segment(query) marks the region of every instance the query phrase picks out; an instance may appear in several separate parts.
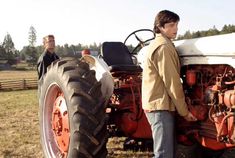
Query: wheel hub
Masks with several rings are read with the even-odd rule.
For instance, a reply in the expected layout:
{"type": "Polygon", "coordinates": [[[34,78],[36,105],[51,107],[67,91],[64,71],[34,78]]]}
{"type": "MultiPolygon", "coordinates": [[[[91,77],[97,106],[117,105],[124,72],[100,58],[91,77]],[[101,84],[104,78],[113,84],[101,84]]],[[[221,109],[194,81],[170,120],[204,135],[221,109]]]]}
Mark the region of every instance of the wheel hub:
{"type": "Polygon", "coordinates": [[[66,103],[64,98],[63,95],[59,95],[55,101],[53,106],[52,119],[52,126],[54,137],[57,143],[63,157],[67,157],[68,150],[69,146],[69,140],[70,136],[69,123],[68,112],[66,103]]]}

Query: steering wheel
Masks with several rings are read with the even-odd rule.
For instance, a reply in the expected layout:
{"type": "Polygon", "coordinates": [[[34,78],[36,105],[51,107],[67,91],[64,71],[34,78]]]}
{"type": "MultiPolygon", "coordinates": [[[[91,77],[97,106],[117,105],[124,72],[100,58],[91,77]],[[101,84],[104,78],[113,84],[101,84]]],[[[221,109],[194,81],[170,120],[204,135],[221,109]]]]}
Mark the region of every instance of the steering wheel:
{"type": "Polygon", "coordinates": [[[155,35],[153,31],[149,29],[140,29],[138,30],[137,30],[129,34],[125,40],[124,43],[126,46],[126,43],[130,37],[134,35],[137,41],[139,42],[134,48],[131,52],[131,54],[137,54],[135,53],[139,48],[143,48],[147,43],[155,38],[155,35]],[[145,40],[143,40],[136,34],[140,32],[151,32],[153,35],[154,36],[145,40]]]}

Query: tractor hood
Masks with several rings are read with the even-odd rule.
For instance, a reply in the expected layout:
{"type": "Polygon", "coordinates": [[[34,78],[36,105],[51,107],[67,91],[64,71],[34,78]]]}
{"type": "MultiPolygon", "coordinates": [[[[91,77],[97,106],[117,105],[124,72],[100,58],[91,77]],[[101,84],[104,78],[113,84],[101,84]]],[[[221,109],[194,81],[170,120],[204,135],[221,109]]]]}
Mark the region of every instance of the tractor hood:
{"type": "Polygon", "coordinates": [[[218,35],[214,36],[206,37],[191,39],[184,40],[174,41],[174,43],[179,54],[181,62],[182,65],[203,64],[225,64],[230,65],[235,68],[235,33],[229,33],[231,34],[218,35]]]}
{"type": "Polygon", "coordinates": [[[218,35],[207,37],[206,37],[191,39],[184,40],[174,41],[174,43],[177,49],[179,54],[181,57],[192,56],[226,56],[235,57],[235,33],[229,33],[231,34],[218,35]]]}

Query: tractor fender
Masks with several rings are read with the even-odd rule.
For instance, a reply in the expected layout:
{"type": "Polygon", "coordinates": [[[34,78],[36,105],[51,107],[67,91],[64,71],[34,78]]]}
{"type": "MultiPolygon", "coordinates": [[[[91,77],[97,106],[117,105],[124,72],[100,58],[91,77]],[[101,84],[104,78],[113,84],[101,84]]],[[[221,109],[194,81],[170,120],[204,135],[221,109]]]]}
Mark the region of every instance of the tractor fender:
{"type": "Polygon", "coordinates": [[[114,86],[114,81],[112,76],[109,70],[108,66],[105,62],[101,57],[97,57],[89,55],[86,55],[82,57],[81,60],[83,60],[87,63],[89,64],[90,69],[95,71],[96,73],[96,77],[97,81],[101,82],[101,88],[102,96],[106,99],[104,100],[109,100],[110,96],[113,94],[114,86]]]}

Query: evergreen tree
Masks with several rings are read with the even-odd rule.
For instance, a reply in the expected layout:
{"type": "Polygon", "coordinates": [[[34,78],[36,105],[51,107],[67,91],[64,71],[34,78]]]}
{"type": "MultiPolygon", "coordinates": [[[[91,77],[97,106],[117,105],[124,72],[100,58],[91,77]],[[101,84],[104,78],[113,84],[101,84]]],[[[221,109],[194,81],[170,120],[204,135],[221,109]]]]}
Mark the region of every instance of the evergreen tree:
{"type": "Polygon", "coordinates": [[[4,40],[2,46],[5,50],[6,54],[4,58],[9,60],[7,61],[11,64],[15,64],[16,61],[15,58],[17,56],[15,46],[14,48],[14,43],[12,39],[10,34],[8,32],[7,34],[4,38],[4,40]]]}
{"type": "Polygon", "coordinates": [[[23,54],[27,57],[25,57],[28,63],[29,63],[34,66],[36,65],[38,57],[39,57],[39,53],[37,48],[35,47],[36,41],[36,31],[34,27],[32,25],[29,30],[29,35],[28,37],[29,45],[23,48],[23,51],[22,49],[21,54],[23,54]]]}
{"type": "Polygon", "coordinates": [[[207,36],[209,36],[218,35],[219,33],[219,32],[214,25],[213,28],[208,30],[207,32],[207,36]]]}
{"type": "Polygon", "coordinates": [[[12,39],[10,34],[8,32],[7,34],[4,38],[3,44],[2,45],[6,52],[7,53],[12,53],[12,55],[15,51],[14,43],[12,39]]]}
{"type": "Polygon", "coordinates": [[[198,32],[193,32],[192,34],[192,38],[197,38],[201,37],[201,35],[200,31],[196,31],[198,32]]]}
{"type": "Polygon", "coordinates": [[[225,34],[235,32],[235,25],[234,25],[228,24],[230,25],[224,25],[221,31],[219,31],[214,25],[213,28],[210,29],[205,31],[206,30],[202,31],[199,31],[193,32],[191,35],[190,31],[186,31],[184,35],[179,35],[177,39],[177,40],[188,39],[201,37],[210,36],[222,34],[225,34]]]}
{"type": "Polygon", "coordinates": [[[0,48],[0,59],[6,59],[6,52],[1,43],[0,48]]]}
{"type": "Polygon", "coordinates": [[[35,47],[37,36],[36,35],[36,31],[34,27],[32,26],[30,26],[29,33],[28,42],[29,40],[29,46],[34,47],[35,47]]]}
{"type": "Polygon", "coordinates": [[[191,39],[192,37],[192,35],[190,31],[188,31],[190,30],[186,31],[184,35],[184,39],[191,39]]]}

